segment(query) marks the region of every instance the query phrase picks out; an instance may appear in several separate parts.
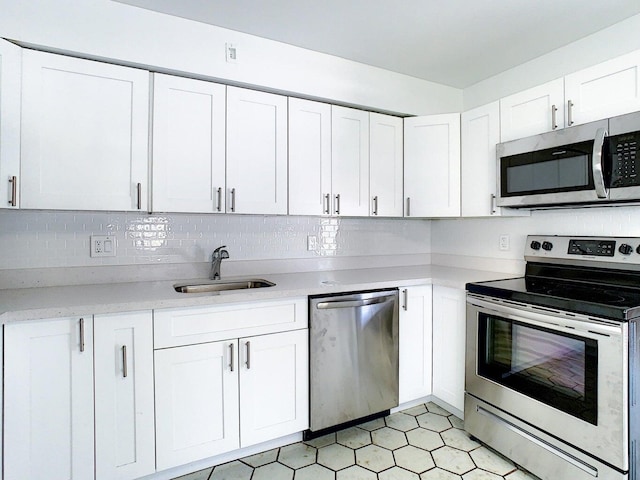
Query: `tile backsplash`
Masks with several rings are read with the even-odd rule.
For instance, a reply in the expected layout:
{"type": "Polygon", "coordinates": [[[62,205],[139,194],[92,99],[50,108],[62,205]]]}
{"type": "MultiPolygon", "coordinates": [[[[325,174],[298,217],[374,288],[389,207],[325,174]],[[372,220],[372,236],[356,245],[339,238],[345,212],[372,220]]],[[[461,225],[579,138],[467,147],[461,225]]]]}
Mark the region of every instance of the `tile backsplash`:
{"type": "Polygon", "coordinates": [[[51,267],[80,267],[106,265],[121,265],[206,262],[215,247],[226,245],[232,260],[269,260],[329,257],[369,256],[401,254],[424,254],[430,251],[430,222],[419,220],[280,216],[116,213],[91,212],[5,211],[0,212],[0,270],[51,267]],[[89,257],[91,235],[113,235],[116,239],[116,256],[96,258],[89,257]],[[310,234],[317,237],[317,249],[307,251],[307,238],[310,234]]]}

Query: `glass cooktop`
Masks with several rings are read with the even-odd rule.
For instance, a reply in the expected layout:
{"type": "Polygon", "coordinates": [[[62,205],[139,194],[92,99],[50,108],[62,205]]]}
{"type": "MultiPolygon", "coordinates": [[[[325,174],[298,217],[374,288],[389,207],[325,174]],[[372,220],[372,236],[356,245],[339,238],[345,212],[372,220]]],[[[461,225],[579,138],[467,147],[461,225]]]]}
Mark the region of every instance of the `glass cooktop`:
{"type": "Polygon", "coordinates": [[[472,283],[466,284],[469,292],[525,303],[593,316],[625,321],[640,315],[640,288],[626,287],[603,284],[585,283],[527,276],[518,278],[472,283]]]}

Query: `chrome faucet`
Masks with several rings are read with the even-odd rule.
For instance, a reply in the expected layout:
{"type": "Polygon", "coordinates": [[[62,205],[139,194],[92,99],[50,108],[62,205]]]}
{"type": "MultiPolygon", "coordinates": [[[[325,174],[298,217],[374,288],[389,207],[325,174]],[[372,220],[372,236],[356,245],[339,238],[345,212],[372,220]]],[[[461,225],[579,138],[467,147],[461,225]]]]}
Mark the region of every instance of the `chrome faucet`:
{"type": "Polygon", "coordinates": [[[216,280],[221,278],[220,273],[222,259],[229,259],[229,254],[227,250],[225,250],[226,246],[222,246],[215,249],[212,255],[210,278],[212,280],[216,280]]]}

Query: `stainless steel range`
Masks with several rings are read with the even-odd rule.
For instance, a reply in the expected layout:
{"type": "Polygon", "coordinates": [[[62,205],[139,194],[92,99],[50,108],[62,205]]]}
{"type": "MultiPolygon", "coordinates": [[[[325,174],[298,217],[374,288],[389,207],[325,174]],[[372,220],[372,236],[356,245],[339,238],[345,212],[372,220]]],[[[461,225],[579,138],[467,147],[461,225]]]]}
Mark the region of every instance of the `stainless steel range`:
{"type": "Polygon", "coordinates": [[[608,480],[640,480],[640,277],[640,238],[529,236],[525,250],[526,272],[525,277],[467,284],[467,306],[465,430],[544,480],[579,480],[596,478],[608,480]]]}

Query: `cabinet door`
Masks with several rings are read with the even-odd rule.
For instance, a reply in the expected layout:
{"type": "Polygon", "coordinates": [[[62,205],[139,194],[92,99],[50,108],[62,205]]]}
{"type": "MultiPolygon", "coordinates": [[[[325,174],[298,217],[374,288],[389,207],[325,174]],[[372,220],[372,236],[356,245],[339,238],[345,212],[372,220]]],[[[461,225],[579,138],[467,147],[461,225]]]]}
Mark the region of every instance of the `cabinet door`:
{"type": "Polygon", "coordinates": [[[289,215],[318,215],[330,213],[331,185],[331,105],[317,102],[293,98],[289,98],[289,185],[288,189],[289,197],[289,215]]]}
{"type": "Polygon", "coordinates": [[[226,103],[226,86],[214,83],[154,73],[153,96],[153,181],[152,210],[164,212],[225,212],[225,187],[226,103]]]}
{"type": "Polygon", "coordinates": [[[228,193],[227,212],[234,213],[273,214],[287,214],[287,98],[283,96],[233,87],[227,87],[227,189],[228,193]]]}
{"type": "Polygon", "coordinates": [[[132,479],[153,473],[155,468],[154,402],[153,389],[153,350],[152,313],[142,312],[94,316],[95,392],[95,406],[96,480],[132,479]]]}
{"type": "Polygon", "coordinates": [[[460,215],[460,114],[445,114],[422,117],[413,117],[404,119],[405,159],[404,173],[405,217],[454,217],[460,215]]]}
{"type": "Polygon", "coordinates": [[[94,478],[94,419],[92,321],[89,316],[82,318],[53,319],[35,323],[5,325],[4,376],[4,480],[85,480],[94,478]]]}
{"type": "Polygon", "coordinates": [[[370,113],[370,191],[371,203],[370,212],[371,216],[402,217],[403,213],[403,122],[402,118],[374,113],[370,113]]]}
{"type": "Polygon", "coordinates": [[[23,54],[22,114],[22,171],[21,204],[23,208],[90,210],[147,210],[149,75],[146,71],[46,53],[26,50],[23,54]]]}
{"type": "Polygon", "coordinates": [[[459,410],[464,411],[464,379],[465,357],[465,335],[466,295],[464,290],[433,285],[433,395],[459,410]]]}
{"type": "Polygon", "coordinates": [[[240,398],[241,446],[244,447],[307,429],[309,419],[308,407],[309,403],[308,390],[308,329],[240,339],[240,345],[242,362],[240,370],[240,398]]]}
{"type": "Polygon", "coordinates": [[[497,181],[496,168],[497,164],[496,155],[496,144],[500,142],[500,124],[499,101],[465,112],[461,116],[461,136],[462,142],[461,153],[462,217],[487,216],[494,215],[498,212],[495,203],[497,181]]]}
{"type": "Polygon", "coordinates": [[[636,51],[580,71],[565,77],[565,94],[567,113],[567,126],[584,123],[640,110],[640,51],[636,51]]]}
{"type": "Polygon", "coordinates": [[[337,215],[352,216],[369,216],[369,112],[344,107],[332,106],[332,167],[333,213],[337,215]]]}
{"type": "Polygon", "coordinates": [[[502,142],[546,132],[564,127],[564,80],[561,78],[504,98],[500,100],[500,133],[502,142]]]}
{"type": "Polygon", "coordinates": [[[18,183],[20,175],[20,124],[21,108],[20,104],[21,92],[21,62],[22,48],[0,39],[0,208],[17,208],[19,204],[19,194],[18,183]]]}
{"type": "Polygon", "coordinates": [[[239,448],[238,369],[237,340],[233,340],[159,350],[155,350],[156,448],[156,467],[161,470],[216,455],[239,448]]]}
{"type": "Polygon", "coordinates": [[[401,304],[399,322],[399,400],[400,404],[430,395],[432,391],[432,290],[430,285],[405,287],[401,289],[401,304]]]}

